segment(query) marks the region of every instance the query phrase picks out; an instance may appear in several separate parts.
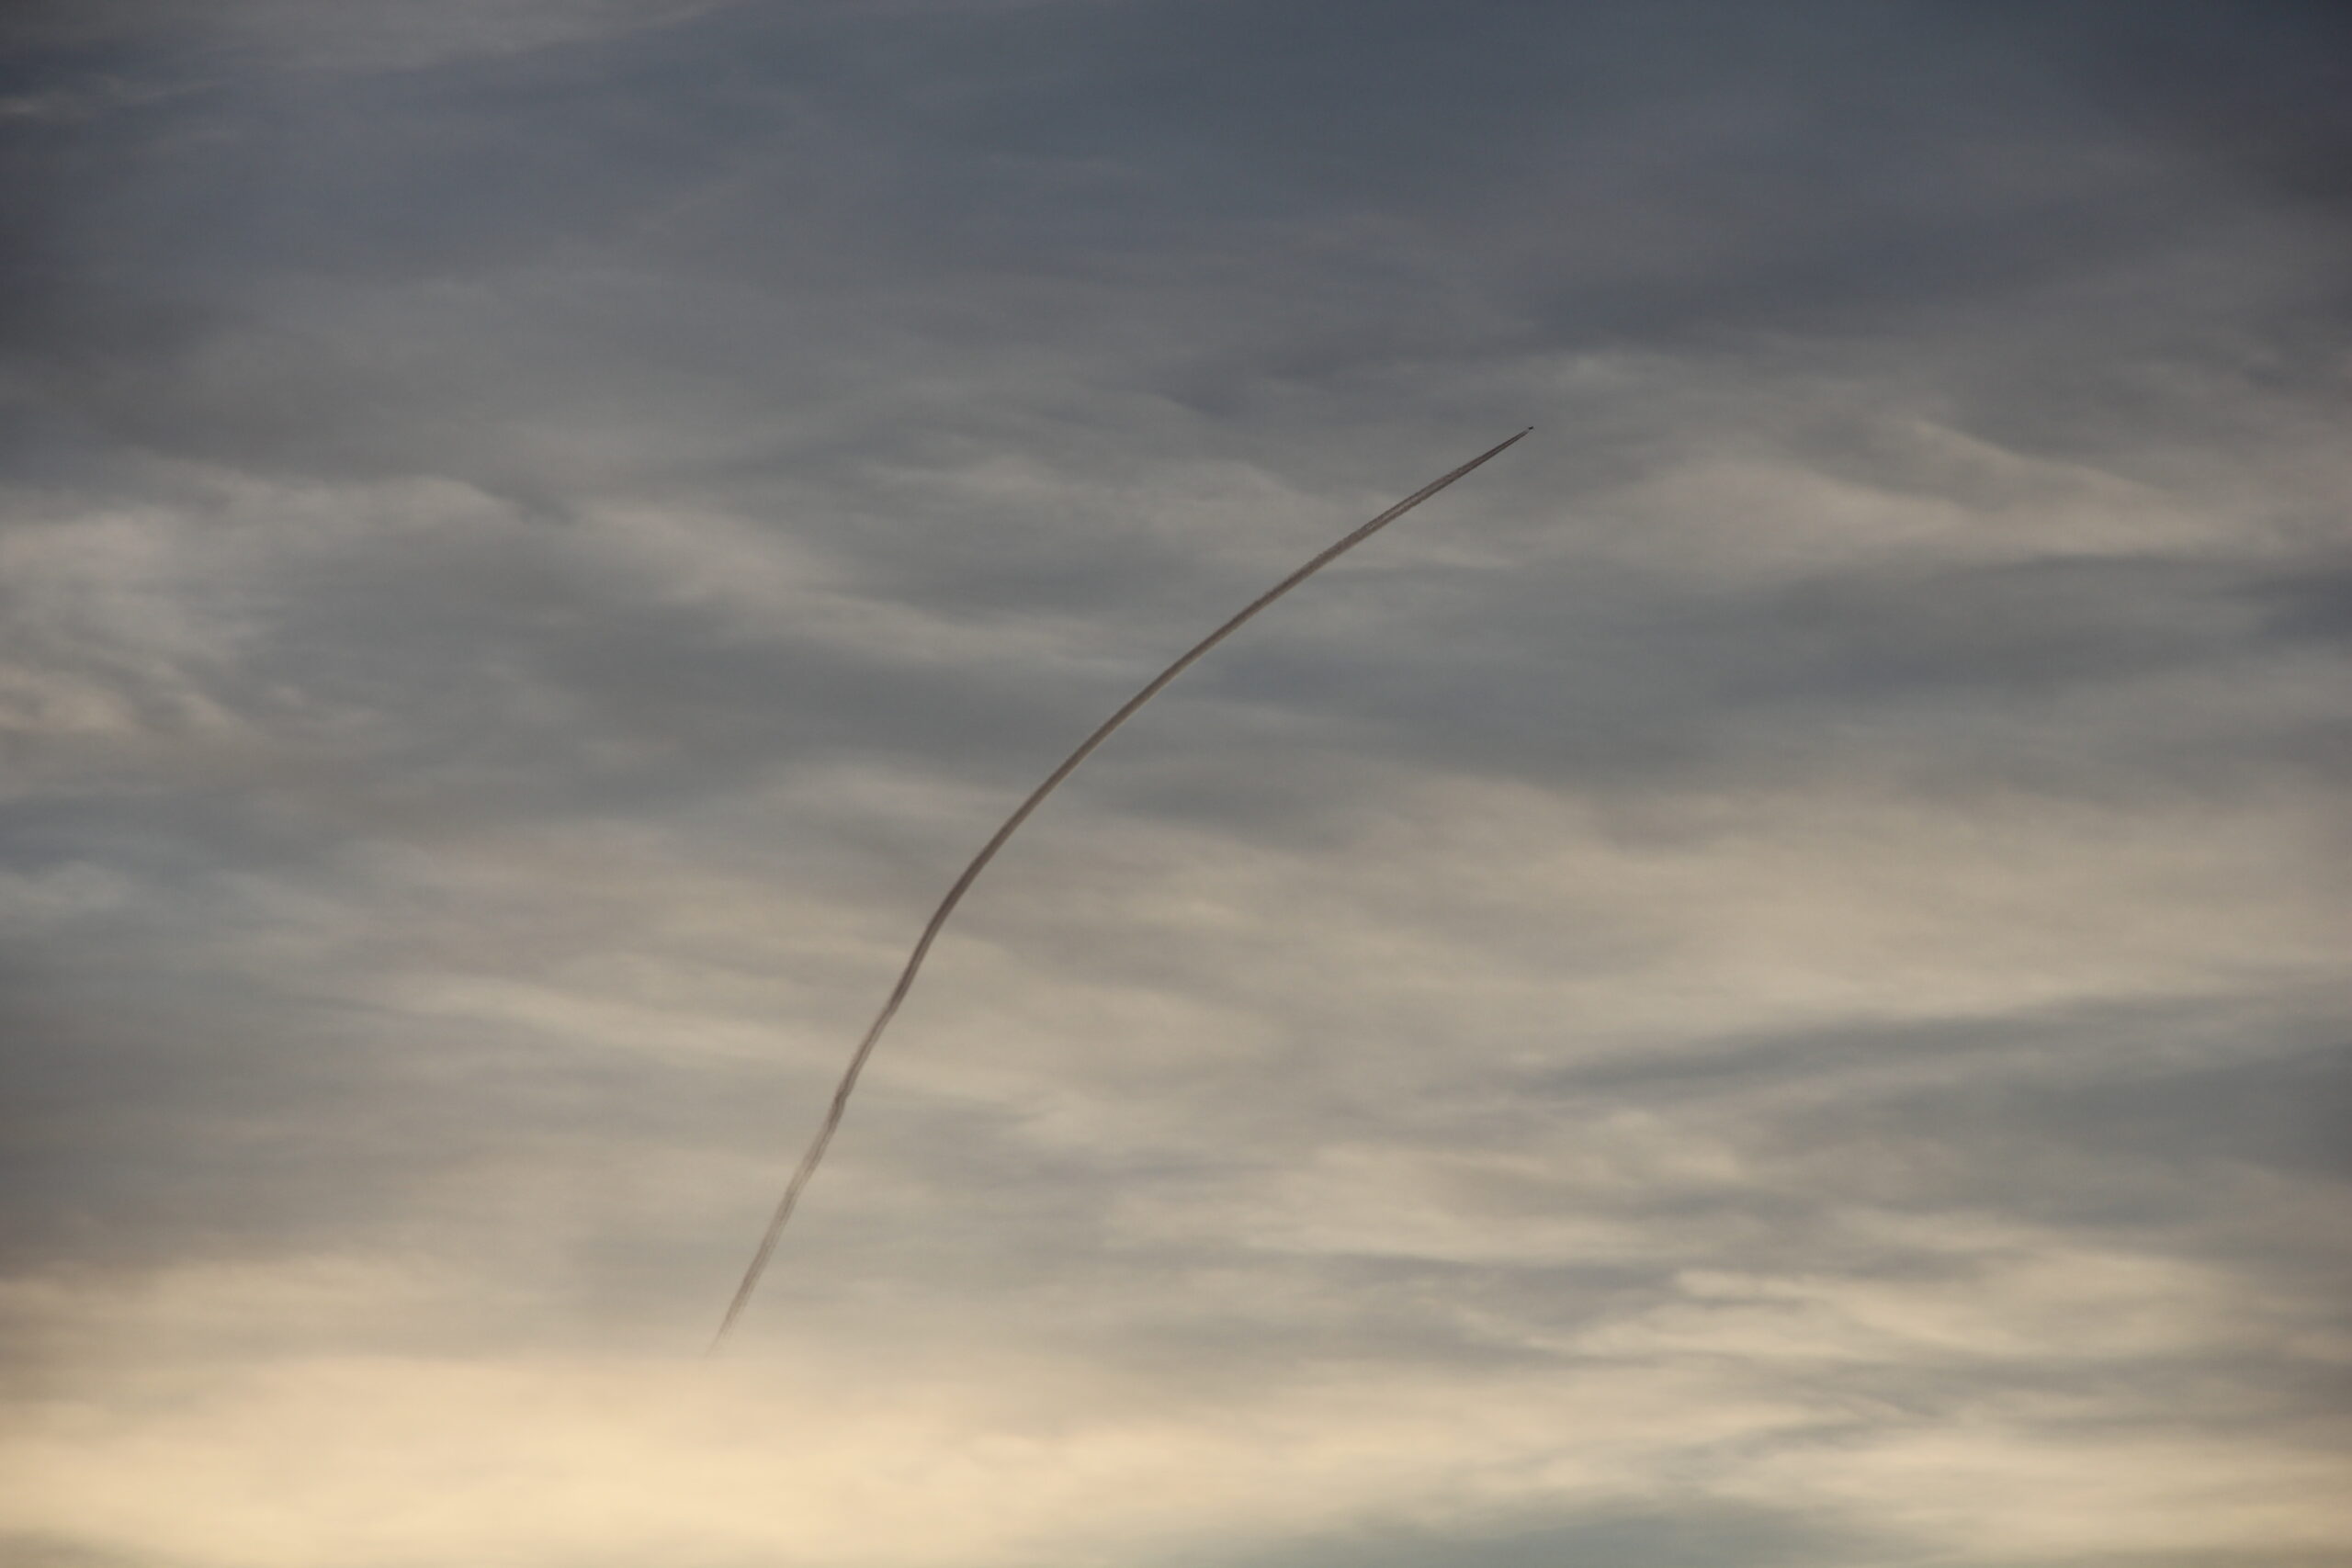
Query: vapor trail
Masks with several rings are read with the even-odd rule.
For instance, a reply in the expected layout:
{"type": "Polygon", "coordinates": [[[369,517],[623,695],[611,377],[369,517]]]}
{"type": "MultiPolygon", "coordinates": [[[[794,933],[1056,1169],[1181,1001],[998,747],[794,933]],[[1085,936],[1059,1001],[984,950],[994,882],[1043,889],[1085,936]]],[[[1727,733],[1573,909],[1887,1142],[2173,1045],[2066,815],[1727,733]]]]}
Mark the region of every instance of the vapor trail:
{"type": "Polygon", "coordinates": [[[1416,491],[1322,550],[1187,650],[1141,689],[1089,736],[1020,804],[965,869],[931,916],[886,1001],[855,1050],[837,1087],[824,1121],[790,1179],[708,1349],[714,1355],[724,1343],[755,1290],[804,1190],[826,1153],[842,1120],[849,1099],[874,1048],[910,990],[936,937],[977,877],[1041,803],[1121,726],[1193,663],[1292,589],[1390,523],[1498,455],[1532,431],[1530,426],[1416,491]]]}

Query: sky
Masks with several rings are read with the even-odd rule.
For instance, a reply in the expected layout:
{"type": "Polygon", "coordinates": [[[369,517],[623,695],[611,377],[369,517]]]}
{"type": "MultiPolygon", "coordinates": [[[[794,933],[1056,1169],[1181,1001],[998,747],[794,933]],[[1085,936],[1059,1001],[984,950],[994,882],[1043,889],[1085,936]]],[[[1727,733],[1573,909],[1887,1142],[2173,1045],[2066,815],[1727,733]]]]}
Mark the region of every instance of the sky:
{"type": "Polygon", "coordinates": [[[0,26],[0,1562],[35,1568],[2334,1568],[2352,1566],[2351,945],[2352,14],[2284,0],[32,0],[0,26]],[[1286,570],[1394,501],[1525,425],[1535,434],[1306,586],[1181,680],[1032,818],[948,926],[731,1345],[703,1354],[784,1179],[930,908],[1006,810],[1145,678],[1286,570]]]}

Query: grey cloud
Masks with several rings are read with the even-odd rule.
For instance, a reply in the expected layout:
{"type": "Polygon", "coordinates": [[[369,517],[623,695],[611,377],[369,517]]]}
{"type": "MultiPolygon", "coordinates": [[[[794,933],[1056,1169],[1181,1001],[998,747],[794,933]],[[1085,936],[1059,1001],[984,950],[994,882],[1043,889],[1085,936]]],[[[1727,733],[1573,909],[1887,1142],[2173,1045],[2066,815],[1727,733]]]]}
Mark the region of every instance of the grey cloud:
{"type": "Polygon", "coordinates": [[[163,1568],[165,1560],[143,1554],[123,1554],[52,1537],[14,1534],[0,1538],[0,1550],[6,1550],[10,1561],[25,1568],[163,1568]]]}
{"type": "MultiPolygon", "coordinates": [[[[1972,36],[1928,55],[1960,78],[1940,91],[1873,87],[1845,64],[1858,51],[1922,63],[1906,27],[1835,6],[1735,39],[1712,22],[1694,88],[1688,18],[1619,19],[1476,6],[1442,29],[1411,6],[1353,19],[1321,85],[1283,66],[1284,30],[1316,27],[1312,7],[1057,7],[896,17],[887,40],[831,13],[723,12],[612,48],[444,77],[322,82],[266,96],[232,85],[109,152],[84,146],[85,197],[61,209],[51,242],[76,264],[100,250],[137,292],[190,279],[266,317],[285,282],[348,288],[388,277],[483,279],[517,305],[516,277],[601,255],[750,282],[772,299],[786,278],[828,304],[818,337],[864,355],[907,334],[961,344],[1005,374],[1022,365],[1015,334],[1113,344],[1127,362],[1100,367],[1119,389],[1159,388],[1236,412],[1303,378],[1329,382],[1481,342],[1500,347],[1755,330],[1811,298],[1850,309],[1878,290],[1916,310],[1939,269],[1999,254],[2003,207],[2045,208],[2049,247],[2078,268],[2101,248],[2078,175],[2042,194],[2010,163],[1973,174],[1994,212],[1952,231],[1953,183],[1897,155],[1965,145],[1942,118],[2020,110],[2036,132],[2098,150],[2114,137],[2017,57],[1972,36]],[[1542,102],[1540,148],[1498,123],[1495,151],[1470,162],[1470,193],[1561,178],[1544,158],[1595,161],[1573,224],[1473,208],[1464,220],[1515,234],[1500,264],[1379,212],[1422,198],[1415,187],[1358,194],[1283,162],[1326,126],[1347,126],[1344,167],[1408,175],[1418,158],[1461,184],[1464,158],[1429,129],[1530,113],[1542,102]],[[1649,85],[1660,75],[1721,114],[1720,128],[1668,147],[1692,190],[1611,168],[1610,127],[1633,139],[1664,113],[1649,85]],[[1672,243],[1630,257],[1622,280],[1578,275],[1595,247],[1695,204],[1708,212],[1703,246],[1672,243]],[[1247,265],[1222,248],[1237,167],[1279,208],[1250,226],[1247,265]],[[906,264],[910,248],[959,274],[951,291],[906,264]],[[1395,148],[1357,147],[1384,111],[1399,117],[1395,148]],[[1133,196],[1125,204],[1057,172],[1069,162],[1133,196]],[[1210,96],[1171,86],[1203,81],[1195,54],[1227,62],[1210,96]],[[1384,96],[1382,73],[1410,58],[1414,91],[1384,96]],[[1098,231],[1058,238],[1038,223],[1083,213],[1098,231]],[[1743,106],[1758,82],[1785,83],[1792,103],[1743,106]],[[1156,294],[1153,317],[1139,321],[1124,302],[1137,286],[1156,294]],[[2024,92],[2017,106],[1974,94],[1975,78],[2024,92]],[[1283,260],[1318,277],[1311,292],[1280,282],[1283,260]],[[1019,124],[1049,128],[1057,146],[1025,147],[1019,124]],[[1018,256],[992,254],[990,232],[1019,235],[1018,256]],[[737,63],[714,83],[704,62],[715,49],[737,63]],[[1858,151],[1822,162],[1817,148],[1842,137],[1858,151]],[[253,178],[256,151],[271,149],[271,179],[253,178]],[[1545,83],[1536,98],[1507,90],[1523,77],[1545,83]]],[[[227,400],[336,416],[302,380],[383,381],[382,345],[304,351],[300,336],[260,321],[232,329],[214,357],[255,366],[261,385],[205,387],[202,359],[169,379],[186,389],[152,425],[182,443],[227,400]]],[[[727,352],[688,318],[632,320],[569,321],[639,376],[662,360],[727,352]]],[[[840,387],[841,354],[808,354],[810,319],[792,311],[762,333],[800,397],[840,387]]],[[[2211,199],[2149,172],[2163,220],[2198,225],[2211,199]]],[[[312,424],[306,438],[273,443],[273,460],[319,463],[338,443],[312,424]]],[[[352,415],[404,400],[400,372],[352,415]]],[[[2110,243],[2143,251],[2153,235],[2132,218],[2110,243]]],[[[458,394],[502,409],[495,387],[458,394]]]]}
{"type": "Polygon", "coordinates": [[[1987,1568],[2326,1562],[2320,1466],[2340,1452],[2342,1009],[2329,948],[2343,739],[2343,117],[2327,82],[2341,25],[2318,7],[1356,5],[1201,3],[626,7],[54,7],[5,23],[8,264],[0,697],[7,1454],[45,1482],[1,1549],[97,1563],[376,1568],[465,1551],[526,1563],[1001,1561],[1866,1562],[1917,1553],[1987,1568]],[[1525,422],[1539,435],[1222,650],[1058,796],[936,960],[735,1363],[674,1378],[917,917],[1009,801],[1102,709],[1288,560],[1525,422]],[[462,1488],[420,1513],[401,1490],[477,1432],[546,1468],[500,1472],[533,1530],[462,1488]],[[817,1398],[887,1461],[849,1485],[775,1413],[817,1398]],[[75,1497],[173,1497],[168,1473],[214,1499],[166,1519],[75,1497]],[[586,1497],[618,1509],[592,1550],[556,1529],[586,1497]],[[347,1511],[448,1530],[367,1547],[347,1511]],[[891,1532],[950,1517],[953,1546],[891,1532]]]}
{"type": "Polygon", "coordinates": [[[1434,1535],[1405,1528],[1338,1540],[1298,1543],[1249,1562],[1251,1568],[1325,1568],[1325,1564],[1383,1568],[1423,1563],[1439,1557],[1474,1568],[1542,1568],[1545,1565],[1592,1561],[1670,1562],[1703,1568],[1718,1565],[1827,1564],[1884,1561],[1886,1554],[1905,1550],[1901,1543],[1853,1535],[1804,1517],[1693,1499],[1654,1513],[1615,1512],[1556,1522],[1521,1521],[1490,1533],[1434,1535]]]}

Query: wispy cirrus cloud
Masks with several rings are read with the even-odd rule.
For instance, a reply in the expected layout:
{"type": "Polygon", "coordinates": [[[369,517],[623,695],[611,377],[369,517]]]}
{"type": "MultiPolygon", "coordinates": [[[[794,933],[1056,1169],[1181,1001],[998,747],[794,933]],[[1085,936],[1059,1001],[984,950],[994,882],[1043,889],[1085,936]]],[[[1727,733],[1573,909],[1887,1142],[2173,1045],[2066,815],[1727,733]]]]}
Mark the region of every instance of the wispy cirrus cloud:
{"type": "Polygon", "coordinates": [[[589,1564],[1553,1562],[2303,1568],[2343,1559],[2342,793],[2345,601],[2340,27],[2299,7],[1528,8],[1135,3],[1078,6],[34,9],[5,24],[13,281],[0,330],[0,888],[6,1551],[78,1568],[589,1564]],[[910,1002],[736,1356],[695,1359],[763,1207],[940,885],[1052,758],[1222,612],[1483,438],[1532,421],[1542,435],[1284,604],[1125,731],[989,875],[910,1002]]]}

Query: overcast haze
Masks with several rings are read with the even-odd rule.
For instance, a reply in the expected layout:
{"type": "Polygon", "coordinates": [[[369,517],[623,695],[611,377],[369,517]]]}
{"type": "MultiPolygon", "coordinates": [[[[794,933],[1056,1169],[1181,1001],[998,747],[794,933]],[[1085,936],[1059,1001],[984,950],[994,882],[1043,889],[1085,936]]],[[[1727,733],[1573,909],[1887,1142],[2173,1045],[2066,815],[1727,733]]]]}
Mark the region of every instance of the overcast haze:
{"type": "Polygon", "coordinates": [[[2348,768],[2352,761],[2352,15],[2321,3],[1533,4],[1533,0],[91,0],[11,7],[0,27],[0,1561],[32,1568],[2343,1568],[2352,1564],[2348,768]],[[1173,686],[1033,818],[950,924],[726,1356],[700,1354],[843,1061],[944,885],[1046,769],[1166,660],[1319,547],[1525,424],[1536,434],[1315,580],[1173,686]]]}

